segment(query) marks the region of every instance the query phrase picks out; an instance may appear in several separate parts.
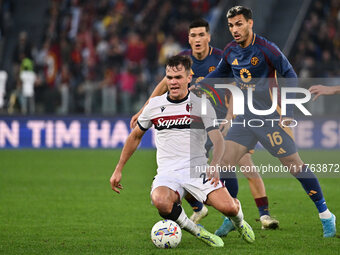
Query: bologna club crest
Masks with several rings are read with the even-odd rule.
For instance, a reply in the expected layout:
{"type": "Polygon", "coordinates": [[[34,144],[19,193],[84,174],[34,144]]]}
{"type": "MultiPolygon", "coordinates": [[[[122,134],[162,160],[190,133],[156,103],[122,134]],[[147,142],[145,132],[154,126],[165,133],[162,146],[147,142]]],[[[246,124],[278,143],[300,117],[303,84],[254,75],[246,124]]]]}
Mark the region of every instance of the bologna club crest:
{"type": "Polygon", "coordinates": [[[192,108],[192,103],[187,103],[186,108],[187,111],[190,112],[191,112],[192,108]]]}

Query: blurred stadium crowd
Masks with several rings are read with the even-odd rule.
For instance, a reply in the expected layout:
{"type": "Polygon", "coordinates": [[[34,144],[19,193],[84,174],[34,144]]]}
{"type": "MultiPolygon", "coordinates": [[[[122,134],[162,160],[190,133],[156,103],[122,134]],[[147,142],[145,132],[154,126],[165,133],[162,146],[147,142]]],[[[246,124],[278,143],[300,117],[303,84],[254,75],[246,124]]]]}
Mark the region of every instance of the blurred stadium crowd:
{"type": "Polygon", "coordinates": [[[340,60],[340,0],[314,0],[302,27],[298,38],[290,55],[290,60],[299,77],[302,78],[317,77],[321,78],[328,77],[340,77],[340,70],[339,66],[340,60]]]}
{"type": "MultiPolygon", "coordinates": [[[[121,114],[128,115],[137,111],[144,103],[154,87],[164,74],[163,68],[166,58],[177,53],[187,46],[187,29],[190,22],[199,17],[210,17],[214,9],[219,8],[220,0],[175,0],[171,1],[105,0],[51,0],[45,25],[44,34],[39,45],[33,44],[28,31],[20,31],[13,55],[13,69],[8,75],[12,75],[10,90],[2,89],[7,74],[0,71],[0,109],[4,112],[30,114],[38,113],[57,114],[106,114],[110,115],[121,114]]],[[[338,64],[340,60],[340,0],[313,0],[310,8],[289,58],[300,77],[327,77],[340,76],[338,64]]],[[[5,30],[4,24],[9,24],[11,15],[10,1],[3,0],[1,4],[1,41],[5,30]]]]}

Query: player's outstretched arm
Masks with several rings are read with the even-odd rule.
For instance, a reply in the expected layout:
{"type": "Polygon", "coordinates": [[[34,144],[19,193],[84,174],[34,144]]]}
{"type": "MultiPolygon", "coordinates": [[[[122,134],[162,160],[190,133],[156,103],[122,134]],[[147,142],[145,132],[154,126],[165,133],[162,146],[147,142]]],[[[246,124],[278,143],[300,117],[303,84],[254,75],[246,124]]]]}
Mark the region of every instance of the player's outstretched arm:
{"type": "Polygon", "coordinates": [[[120,183],[122,175],[122,171],[124,166],[129,159],[135,151],[140,143],[142,138],[145,133],[146,132],[142,130],[138,127],[134,128],[128,137],[126,141],[120,156],[119,162],[117,164],[115,170],[112,175],[110,179],[111,186],[114,191],[118,193],[120,193],[119,189],[123,188],[121,184],[120,183]]]}
{"type": "Polygon", "coordinates": [[[167,92],[167,90],[166,77],[164,77],[161,82],[159,82],[153,91],[151,95],[144,105],[139,111],[139,112],[132,116],[131,120],[130,121],[130,128],[132,129],[136,127],[138,117],[139,117],[143,110],[150,100],[150,98],[151,98],[162,95],[167,92]]]}
{"type": "Polygon", "coordinates": [[[314,93],[314,98],[311,100],[314,101],[320,96],[323,95],[329,95],[340,94],[340,86],[335,86],[329,87],[331,86],[318,85],[314,85],[310,87],[309,90],[313,95],[314,93]]]}
{"type": "Polygon", "coordinates": [[[208,178],[212,180],[211,182],[215,187],[218,185],[219,179],[219,173],[217,170],[216,166],[221,164],[222,157],[224,153],[224,141],[223,137],[221,133],[218,129],[214,129],[210,131],[209,130],[208,134],[213,144],[213,155],[212,160],[209,166],[213,166],[216,171],[212,172],[208,172],[208,178]]]}

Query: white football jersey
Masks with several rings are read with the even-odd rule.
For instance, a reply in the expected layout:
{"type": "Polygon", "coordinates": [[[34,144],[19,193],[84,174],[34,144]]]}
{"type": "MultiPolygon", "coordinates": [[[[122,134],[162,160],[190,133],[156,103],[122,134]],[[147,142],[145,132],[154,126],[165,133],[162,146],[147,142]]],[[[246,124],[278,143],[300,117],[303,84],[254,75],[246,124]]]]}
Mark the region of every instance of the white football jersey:
{"type": "Polygon", "coordinates": [[[156,130],[156,136],[157,160],[158,167],[157,172],[166,171],[173,171],[190,168],[207,164],[207,159],[205,155],[205,145],[207,137],[207,132],[213,129],[217,129],[219,126],[214,127],[214,119],[216,119],[216,114],[209,100],[206,100],[207,108],[207,115],[202,115],[201,98],[189,92],[187,96],[181,100],[173,100],[169,98],[167,93],[161,96],[151,98],[148,104],[144,109],[137,122],[139,126],[142,130],[148,130],[153,124],[156,130]]]}

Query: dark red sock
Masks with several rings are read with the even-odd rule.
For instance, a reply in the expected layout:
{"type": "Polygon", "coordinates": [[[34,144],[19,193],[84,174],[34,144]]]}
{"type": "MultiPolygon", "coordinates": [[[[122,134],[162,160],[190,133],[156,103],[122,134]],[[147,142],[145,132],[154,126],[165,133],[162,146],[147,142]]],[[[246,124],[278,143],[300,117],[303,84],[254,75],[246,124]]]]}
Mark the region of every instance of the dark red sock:
{"type": "Polygon", "coordinates": [[[264,215],[270,215],[268,207],[268,199],[265,195],[265,197],[257,198],[256,197],[255,202],[257,206],[259,211],[260,217],[264,215]]]}

